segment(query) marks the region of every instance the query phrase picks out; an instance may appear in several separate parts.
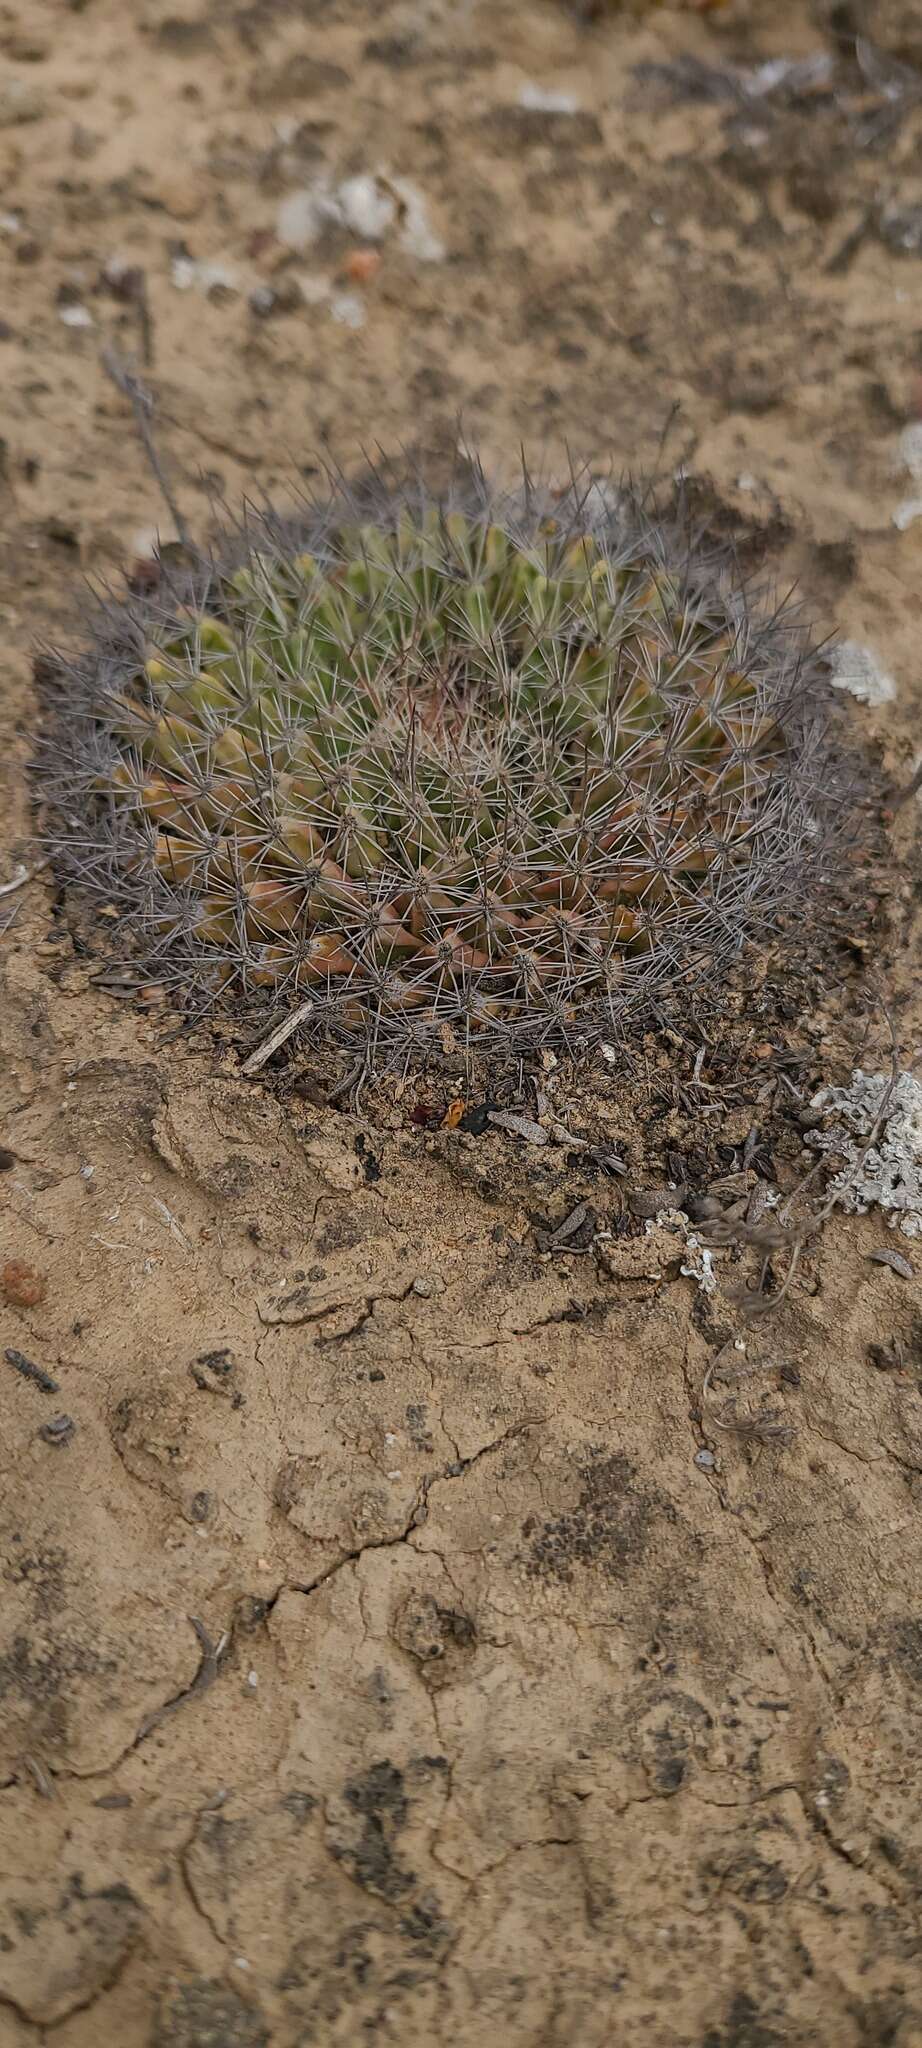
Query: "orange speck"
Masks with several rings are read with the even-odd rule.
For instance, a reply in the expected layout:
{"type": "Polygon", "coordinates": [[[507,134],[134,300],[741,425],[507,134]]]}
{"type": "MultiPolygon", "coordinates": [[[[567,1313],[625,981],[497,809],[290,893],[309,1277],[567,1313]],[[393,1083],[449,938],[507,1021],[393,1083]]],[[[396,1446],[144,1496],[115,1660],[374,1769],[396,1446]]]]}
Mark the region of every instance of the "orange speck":
{"type": "Polygon", "coordinates": [[[373,279],[380,265],[381,260],[380,253],[373,249],[357,249],[348,256],[343,267],[344,274],[350,281],[360,284],[367,284],[373,279]]]}

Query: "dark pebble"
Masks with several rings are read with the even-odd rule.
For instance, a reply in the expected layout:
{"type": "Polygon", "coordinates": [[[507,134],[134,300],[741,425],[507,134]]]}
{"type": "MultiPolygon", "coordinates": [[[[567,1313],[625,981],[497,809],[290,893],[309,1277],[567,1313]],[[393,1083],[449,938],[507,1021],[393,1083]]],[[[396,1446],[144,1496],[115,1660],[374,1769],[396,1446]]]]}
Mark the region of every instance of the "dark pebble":
{"type": "Polygon", "coordinates": [[[37,1433],[42,1440],[52,1445],[60,1446],[70,1443],[76,1432],[76,1425],[72,1417],[65,1415],[59,1415],[40,1427],[37,1433]]]}
{"type": "Polygon", "coordinates": [[[40,1366],[36,1364],[15,1348],[7,1347],[5,1351],[5,1359],[22,1376],[34,1384],[43,1392],[51,1393],[59,1390],[59,1383],[40,1366]]]}

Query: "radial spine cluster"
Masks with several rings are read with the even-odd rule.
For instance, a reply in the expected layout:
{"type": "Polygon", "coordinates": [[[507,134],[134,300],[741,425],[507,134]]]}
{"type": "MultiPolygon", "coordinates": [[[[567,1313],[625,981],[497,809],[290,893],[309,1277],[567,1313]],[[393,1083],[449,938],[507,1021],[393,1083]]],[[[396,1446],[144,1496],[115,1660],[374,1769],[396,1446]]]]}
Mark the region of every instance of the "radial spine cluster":
{"type": "Polygon", "coordinates": [[[635,500],[598,491],[493,499],[485,489],[432,499],[419,487],[390,495],[382,488],[352,499],[340,494],[294,523],[262,518],[190,570],[164,571],[156,590],[104,610],[93,642],[61,672],[41,751],[53,853],[67,875],[125,916],[135,974],[191,1006],[235,999],[315,1002],[315,1020],[335,1037],[378,1047],[454,1035],[517,1047],[609,1037],[629,1011],[723,963],[788,894],[814,840],[821,722],[811,659],[796,624],[753,607],[635,500]]]}

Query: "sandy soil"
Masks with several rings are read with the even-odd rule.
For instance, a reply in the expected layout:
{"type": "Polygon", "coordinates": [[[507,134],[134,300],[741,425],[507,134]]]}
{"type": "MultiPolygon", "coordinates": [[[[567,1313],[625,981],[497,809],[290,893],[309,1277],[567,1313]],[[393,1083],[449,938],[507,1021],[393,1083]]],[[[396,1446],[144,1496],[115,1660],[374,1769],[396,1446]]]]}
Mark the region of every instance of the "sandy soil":
{"type": "MultiPolygon", "coordinates": [[[[341,1111],[307,1050],[281,1083],[242,1080],[232,1049],[202,1037],[164,1044],[163,1024],[98,987],[78,929],[42,874],[0,901],[2,1257],[38,1270],[44,1298],[0,1310],[4,1465],[0,1634],[0,2040],[5,2048],[355,2048],[358,2043],[667,2048],[918,2048],[922,2041],[922,1600],[922,1328],[918,1284],[866,1257],[890,1238],[880,1217],[832,1219],[784,1302],[739,1340],[739,1252],[717,1254],[718,1292],[702,1292],[676,1234],[639,1218],[650,1185],[736,1171],[748,1132],[760,1133],[740,1186],[804,1170],[758,1021],[730,1088],[710,1052],[690,1093],[688,1051],[651,1038],[638,1071],[546,1076],[557,1117],[628,1163],[614,1176],[567,1140],[533,1148],[503,1131],[427,1130],[414,1084],[341,1111]],[[769,1405],[784,1434],[725,1429],[769,1405]],[[572,1239],[545,1238],[582,1200],[590,1212],[572,1239]]],[[[4,882],[28,859],[32,642],[67,620],[84,575],[114,576],[164,516],[123,400],[99,363],[105,344],[140,362],[159,398],[161,445],[187,520],[204,530],[214,494],[284,493],[328,453],[348,465],[364,445],[445,450],[463,429],[500,470],[517,452],[635,466],[685,464],[701,506],[753,566],[798,579],[822,626],[871,646],[898,686],[891,702],[851,706],[852,732],[896,778],[908,777],[919,736],[918,597],[922,519],[897,529],[899,436],[922,414],[922,98],[879,57],[857,71],[849,23],[906,63],[922,59],[913,7],[732,6],[710,22],[678,11],[581,23],[553,0],[4,0],[0,3],[2,672],[4,882]],[[316,182],[379,171],[411,186],[370,267],[354,222],[294,252],[276,239],[280,204],[316,182]],[[753,67],[814,55],[828,67],[773,76],[753,67]],[[540,104],[525,86],[572,96],[569,112],[540,104]]],[[[912,981],[918,817],[906,807],[855,946],[839,948],[842,994],[788,1000],[797,1088],[839,1076],[883,994],[908,1060],[922,1036],[912,981]]]]}

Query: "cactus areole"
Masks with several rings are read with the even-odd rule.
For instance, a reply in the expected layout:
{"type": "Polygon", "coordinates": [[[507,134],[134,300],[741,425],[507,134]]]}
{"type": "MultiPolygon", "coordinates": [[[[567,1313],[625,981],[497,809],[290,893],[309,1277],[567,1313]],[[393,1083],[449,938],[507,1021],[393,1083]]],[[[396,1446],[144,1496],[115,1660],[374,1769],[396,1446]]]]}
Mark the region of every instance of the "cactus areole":
{"type": "Polygon", "coordinates": [[[206,561],[161,576],[154,592],[104,608],[92,643],[61,669],[41,748],[52,854],[66,875],[120,915],[134,978],[189,1004],[314,1002],[313,1022],[335,1038],[383,1049],[446,1037],[523,1049],[543,1043],[587,1046],[616,1032],[621,1019],[718,969],[797,892],[817,841],[817,789],[822,778],[822,714],[809,647],[790,617],[767,616],[634,500],[598,489],[492,499],[484,488],[434,499],[418,486],[390,495],[382,488],[305,511],[297,522],[259,516],[206,561]]]}

